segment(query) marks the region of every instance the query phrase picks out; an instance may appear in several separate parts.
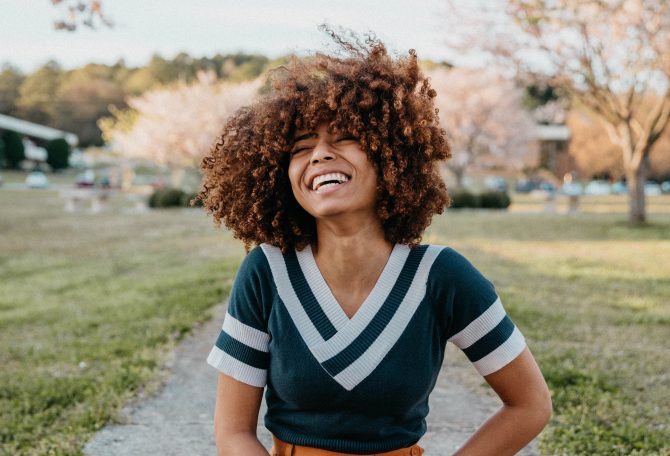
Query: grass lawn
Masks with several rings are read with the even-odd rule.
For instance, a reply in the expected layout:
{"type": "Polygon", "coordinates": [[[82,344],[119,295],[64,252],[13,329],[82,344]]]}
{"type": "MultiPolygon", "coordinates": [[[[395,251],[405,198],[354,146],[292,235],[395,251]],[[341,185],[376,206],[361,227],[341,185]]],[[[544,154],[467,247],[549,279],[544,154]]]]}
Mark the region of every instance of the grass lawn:
{"type": "MultiPolygon", "coordinates": [[[[56,191],[0,190],[0,453],[13,454],[79,454],[90,434],[112,419],[122,403],[154,391],[160,382],[164,354],[195,324],[210,317],[209,309],[226,295],[244,248],[225,231],[214,229],[210,220],[197,210],[166,210],[133,215],[121,211],[122,198],[113,199],[110,211],[102,214],[66,214],[56,191]]],[[[625,214],[582,214],[577,216],[471,211],[450,211],[436,220],[423,241],[452,245],[473,261],[495,284],[511,316],[522,329],[549,382],[554,397],[555,415],[541,442],[545,454],[670,454],[670,386],[668,342],[670,331],[670,211],[654,209],[649,227],[633,229],[624,224],[625,214]]]]}

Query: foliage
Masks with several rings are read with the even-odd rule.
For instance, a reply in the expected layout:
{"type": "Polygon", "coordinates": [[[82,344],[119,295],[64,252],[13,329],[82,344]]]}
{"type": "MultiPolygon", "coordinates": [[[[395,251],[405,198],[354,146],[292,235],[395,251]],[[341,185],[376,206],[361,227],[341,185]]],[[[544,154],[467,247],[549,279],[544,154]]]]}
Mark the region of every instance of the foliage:
{"type": "Polygon", "coordinates": [[[13,131],[7,130],[3,132],[1,137],[4,144],[4,151],[6,164],[8,168],[18,168],[20,162],[25,160],[24,147],[21,135],[13,131]]]}
{"type": "Polygon", "coordinates": [[[19,70],[9,65],[5,64],[0,72],[0,114],[12,115],[16,115],[17,109],[17,103],[19,96],[19,88],[23,81],[24,77],[19,70]]]}
{"type": "Polygon", "coordinates": [[[198,200],[194,201],[197,195],[197,193],[185,193],[182,195],[181,202],[181,206],[186,207],[202,207],[203,205],[201,200],[198,200]],[[193,201],[195,202],[192,206],[191,202],[193,201]]]}
{"type": "Polygon", "coordinates": [[[0,137],[0,169],[7,167],[6,162],[5,143],[1,136],[0,137]]]}
{"type": "Polygon", "coordinates": [[[197,80],[192,84],[181,83],[174,86],[153,90],[142,95],[128,100],[128,105],[136,114],[136,120],[129,129],[127,115],[120,111],[115,112],[115,120],[101,122],[105,137],[113,142],[116,149],[126,157],[145,158],[160,164],[166,164],[178,167],[196,167],[219,133],[226,119],[240,107],[252,101],[260,86],[259,80],[239,84],[223,83],[218,82],[214,73],[199,73],[197,80]]]}
{"type": "Polygon", "coordinates": [[[504,192],[496,191],[488,191],[479,195],[480,206],[481,208],[496,209],[506,209],[511,205],[511,200],[508,194],[504,192]]]}
{"type": "Polygon", "coordinates": [[[184,199],[186,196],[185,192],[179,189],[168,187],[163,187],[155,190],[150,196],[148,202],[149,207],[154,208],[179,207],[184,205],[184,199]]]}
{"type": "Polygon", "coordinates": [[[452,157],[446,165],[456,178],[456,186],[462,189],[464,177],[470,167],[489,168],[493,167],[520,170],[535,163],[537,143],[534,132],[534,123],[529,113],[522,108],[523,91],[499,72],[489,69],[475,69],[457,68],[452,70],[440,69],[429,72],[432,87],[437,91],[436,106],[439,110],[440,123],[446,131],[452,150],[452,157]]]}
{"type": "MultiPolygon", "coordinates": [[[[569,146],[569,153],[575,158],[580,177],[587,178],[602,175],[607,175],[614,179],[625,177],[625,172],[621,148],[612,142],[607,133],[606,129],[601,120],[585,109],[572,108],[567,117],[567,122],[572,134],[569,146]]],[[[649,155],[649,177],[659,179],[670,174],[670,131],[668,129],[654,145],[649,155]]]]}
{"type": "Polygon", "coordinates": [[[70,147],[66,140],[62,138],[58,138],[48,142],[46,146],[47,154],[47,163],[55,170],[64,169],[68,167],[69,165],[70,147]]]}
{"type": "Polygon", "coordinates": [[[54,61],[50,61],[31,74],[26,77],[19,88],[19,98],[17,102],[18,113],[21,118],[29,121],[46,125],[50,125],[54,120],[54,96],[62,79],[62,71],[59,65],[54,61]]]}
{"type": "Polygon", "coordinates": [[[511,205],[511,200],[508,194],[504,192],[493,191],[489,191],[477,194],[464,190],[460,190],[450,194],[452,201],[450,208],[456,209],[459,208],[475,208],[498,209],[506,209],[511,205]]]}
{"type": "Polygon", "coordinates": [[[62,81],[55,94],[54,105],[54,126],[62,130],[75,132],[79,137],[80,146],[102,145],[101,133],[96,123],[99,118],[109,115],[109,106],[125,107],[124,96],[119,85],[113,81],[113,74],[109,66],[90,64],[82,68],[71,71],[64,75],[62,81]]]}
{"type": "Polygon", "coordinates": [[[478,196],[475,194],[465,190],[460,190],[450,194],[452,200],[450,208],[476,208],[480,207],[480,202],[478,196]]]}

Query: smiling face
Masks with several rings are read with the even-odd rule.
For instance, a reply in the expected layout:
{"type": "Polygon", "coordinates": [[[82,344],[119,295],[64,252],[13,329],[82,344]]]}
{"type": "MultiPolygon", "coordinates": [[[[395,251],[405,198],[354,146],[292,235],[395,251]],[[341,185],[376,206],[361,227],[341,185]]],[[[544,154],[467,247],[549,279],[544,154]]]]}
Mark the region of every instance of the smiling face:
{"type": "Polygon", "coordinates": [[[296,132],[288,171],[293,193],[299,204],[317,220],[351,214],[375,217],[377,173],[374,167],[356,139],[348,135],[330,135],[327,124],[323,124],[314,130],[300,130],[296,132]]]}

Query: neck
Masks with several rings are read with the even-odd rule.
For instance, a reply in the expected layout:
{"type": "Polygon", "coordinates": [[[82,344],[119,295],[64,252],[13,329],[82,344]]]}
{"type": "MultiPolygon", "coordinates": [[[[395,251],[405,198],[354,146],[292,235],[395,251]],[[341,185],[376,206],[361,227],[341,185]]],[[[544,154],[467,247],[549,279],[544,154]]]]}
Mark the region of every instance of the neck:
{"type": "Polygon", "coordinates": [[[317,241],[313,249],[314,255],[321,271],[334,284],[347,284],[353,287],[360,285],[364,287],[372,281],[376,280],[389,258],[393,245],[385,239],[383,228],[378,219],[374,217],[345,224],[319,220],[317,224],[317,241]]]}

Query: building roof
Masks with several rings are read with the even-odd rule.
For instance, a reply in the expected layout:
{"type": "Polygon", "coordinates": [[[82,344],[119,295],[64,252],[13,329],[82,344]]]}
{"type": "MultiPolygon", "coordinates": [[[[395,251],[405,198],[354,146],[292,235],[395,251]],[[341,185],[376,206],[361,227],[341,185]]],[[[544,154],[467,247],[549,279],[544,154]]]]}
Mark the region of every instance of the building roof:
{"type": "Polygon", "coordinates": [[[11,130],[21,134],[37,138],[48,140],[63,138],[73,147],[78,144],[78,137],[76,134],[67,132],[20,119],[6,115],[0,114],[0,129],[7,130],[11,130]]]}

